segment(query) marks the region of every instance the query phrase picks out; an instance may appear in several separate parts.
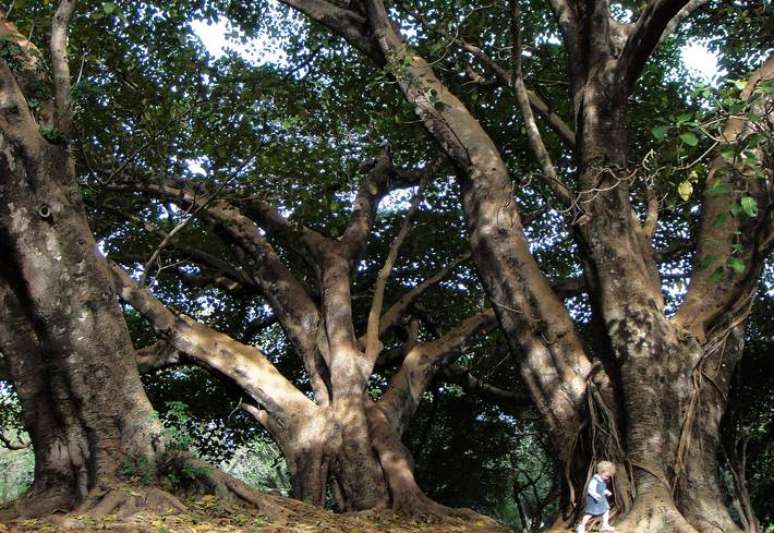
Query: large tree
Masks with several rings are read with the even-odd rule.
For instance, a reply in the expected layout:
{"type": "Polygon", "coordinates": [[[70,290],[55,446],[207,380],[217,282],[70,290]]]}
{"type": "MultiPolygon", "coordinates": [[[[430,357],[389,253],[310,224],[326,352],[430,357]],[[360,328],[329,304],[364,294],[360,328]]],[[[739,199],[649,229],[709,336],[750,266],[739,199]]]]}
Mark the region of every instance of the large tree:
{"type": "MultiPolygon", "coordinates": [[[[404,509],[437,509],[417,488],[401,435],[432,379],[444,378],[516,406],[520,396],[484,384],[463,367],[449,365],[479,331],[491,329],[496,315],[521,366],[521,377],[548,430],[564,480],[565,520],[583,487],[591,461],[605,457],[622,465],[615,495],[633,530],[734,530],[722,503],[716,469],[717,433],[730,375],[741,352],[740,331],[771,239],[770,173],[758,163],[769,143],[768,108],[759,81],[770,77],[770,64],[751,78],[740,98],[729,98],[734,111],[712,147],[695,135],[702,125],[691,118],[678,120],[677,165],[646,155],[653,123],[646,115],[666,101],[671,109],[687,102],[656,86],[668,73],[650,71],[647,88],[631,97],[652,50],[701,2],[653,2],[643,7],[614,5],[615,20],[606,2],[549,2],[565,42],[557,46],[544,2],[531,2],[523,17],[515,3],[507,9],[466,3],[464,16],[443,2],[357,3],[287,0],[322,26],[305,27],[272,12],[262,19],[248,6],[176,2],[163,9],[140,4],[126,11],[128,25],[112,24],[111,32],[95,32],[93,19],[81,20],[73,37],[83,58],[76,99],[49,118],[14,51],[10,63],[5,135],[16,141],[13,161],[38,161],[23,150],[41,143],[49,169],[68,170],[80,230],[62,226],[62,254],[43,247],[29,256],[32,265],[42,257],[58,262],[45,275],[67,291],[84,255],[71,245],[86,246],[94,257],[92,286],[115,311],[112,282],[123,299],[148,319],[162,339],[136,353],[141,370],[189,362],[209,368],[246,399],[242,404],[277,440],[288,459],[297,496],[322,504],[328,482],[343,510],[391,505],[404,509]],[[248,36],[269,18],[271,31],[285,37],[294,60],[284,73],[252,66],[232,56],[214,65],[202,62],[183,29],[193,16],[217,17],[222,8],[248,36]],[[438,208],[455,202],[442,175],[456,176],[475,263],[494,311],[488,311],[474,289],[461,311],[441,304],[429,310],[419,304],[457,264],[459,227],[438,208]],[[377,210],[384,196],[403,186],[419,187],[434,208],[421,253],[401,273],[405,287],[388,286],[412,219],[423,216],[414,204],[402,222],[392,208],[386,232],[377,210]],[[674,316],[663,296],[658,263],[684,253],[678,276],[689,276],[687,249],[696,249],[690,287],[674,316]],[[277,322],[300,366],[253,346],[256,333],[277,322]],[[109,274],[95,247],[78,194],[73,157],[99,242],[118,263],[109,274]],[[700,176],[706,183],[700,223],[687,207],[674,205],[676,185],[686,198],[700,176]],[[370,142],[380,135],[395,143],[365,164],[356,184],[342,161],[375,152],[370,142]],[[216,331],[225,321],[201,311],[202,299],[212,306],[212,288],[241,328],[216,331]],[[525,86],[525,77],[545,87],[570,87],[570,98],[552,89],[557,108],[525,86]],[[406,114],[415,111],[437,147],[428,146],[406,114]],[[331,29],[364,54],[358,57],[328,37],[331,29]],[[535,229],[521,210],[543,204],[535,229]],[[552,133],[543,136],[532,111],[539,113],[552,133]],[[204,168],[207,177],[193,179],[192,161],[204,168]],[[523,168],[539,167],[538,180],[525,178],[523,168]],[[74,132],[66,111],[79,109],[74,132]],[[692,245],[673,238],[694,231],[692,245]],[[585,301],[590,309],[591,335],[586,333],[585,301]],[[492,59],[508,49],[510,65],[492,59]],[[566,79],[541,81],[537,71],[566,79]],[[562,300],[583,290],[586,300],[562,300]],[[365,249],[371,236],[382,249],[365,249]],[[429,264],[420,277],[410,269],[429,264]],[[152,279],[155,296],[142,285],[152,279]]],[[[3,269],[9,310],[23,310],[39,344],[56,325],[24,291],[42,290],[66,319],[75,320],[94,307],[63,309],[53,287],[22,278],[40,271],[12,263],[3,269]]],[[[13,208],[51,226],[50,205],[21,187],[7,207],[8,256],[25,258],[20,239],[50,238],[44,227],[21,233],[13,208]]],[[[44,392],[57,386],[38,373],[24,374],[19,320],[2,319],[9,326],[2,349],[20,392],[33,377],[44,392]]],[[[101,320],[99,333],[120,332],[124,348],[88,359],[134,375],[123,322],[101,320]]],[[[115,4],[87,3],[90,14],[115,13],[115,4]]],[[[48,339],[40,357],[59,360],[48,339]]],[[[652,135],[661,138],[672,132],[660,124],[652,135]]],[[[153,452],[126,448],[116,457],[153,452]]],[[[137,419],[147,420],[148,406],[141,404],[137,419]]]]}
{"type": "Polygon", "coordinates": [[[49,34],[50,71],[40,50],[0,12],[3,52],[0,70],[0,140],[2,151],[0,174],[0,254],[0,343],[4,379],[10,379],[20,399],[26,430],[35,450],[34,485],[12,506],[3,510],[3,515],[41,516],[70,510],[102,516],[116,511],[127,517],[141,507],[165,512],[185,509],[177,498],[158,488],[162,476],[187,471],[194,490],[212,491],[253,504],[272,515],[280,508],[231,477],[173,449],[168,451],[160,423],[143,389],[135,359],[136,353],[117,297],[110,265],[102,255],[89,225],[71,144],[75,131],[75,107],[68,55],[68,28],[75,9],[75,0],[63,0],[54,11],[49,34]],[[127,470],[139,469],[153,487],[124,491],[127,470]]]}
{"type": "MultiPolygon", "coordinates": [[[[763,261],[772,246],[771,167],[754,163],[768,157],[757,136],[744,152],[753,131],[770,141],[768,90],[756,90],[760,81],[772,79],[774,60],[770,59],[752,75],[740,97],[747,115],[730,117],[718,134],[714,160],[699,159],[692,169],[703,177],[701,221],[693,230],[694,266],[688,289],[675,315],[667,313],[652,239],[658,228],[659,204],[654,184],[642,186],[643,170],[630,156],[628,112],[632,94],[651,54],[702,2],[655,0],[638,5],[552,0],[548,2],[563,40],[572,127],[565,124],[524,84],[522,26],[518,1],[500,10],[501,17],[477,16],[486,6],[469,6],[474,31],[508,19],[510,66],[502,67],[480,47],[464,39],[464,21],[443,18],[454,9],[438,3],[428,16],[424,3],[386,4],[380,0],[344,4],[313,0],[284,1],[343,38],[392,78],[433,137],[455,165],[476,265],[510,343],[522,356],[522,375],[543,418],[567,478],[570,500],[582,490],[587,462],[603,455],[621,464],[617,496],[627,514],[622,526],[635,531],[730,531],[738,529],[722,504],[716,465],[719,421],[724,410],[729,379],[740,353],[739,325],[746,319],[763,261]],[[414,31],[436,31],[447,39],[445,47],[465,49],[514,94],[528,140],[556,208],[560,209],[577,246],[597,333],[594,346],[584,345],[566,309],[532,255],[512,193],[512,182],[502,152],[465,103],[456,96],[399,28],[415,20],[414,31]],[[571,148],[572,164],[557,167],[533,118],[535,109],[571,148]],[[605,439],[595,432],[597,422],[605,424],[605,439]],[[587,397],[591,398],[594,413],[586,411],[587,397]]],[[[697,138],[692,132],[682,140],[695,146],[697,138]]],[[[495,32],[488,42],[504,45],[495,32]]]]}

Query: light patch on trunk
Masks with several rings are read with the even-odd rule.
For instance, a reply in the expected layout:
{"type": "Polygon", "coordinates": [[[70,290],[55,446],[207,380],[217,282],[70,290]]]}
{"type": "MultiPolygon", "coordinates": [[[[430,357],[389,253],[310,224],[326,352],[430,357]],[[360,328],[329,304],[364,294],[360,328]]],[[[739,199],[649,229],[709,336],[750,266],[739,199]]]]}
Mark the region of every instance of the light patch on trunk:
{"type": "Polygon", "coordinates": [[[13,204],[9,204],[9,209],[11,213],[11,228],[13,233],[21,233],[26,232],[29,224],[28,218],[26,214],[28,210],[24,207],[20,207],[18,210],[14,210],[13,204]]]}
{"type": "Polygon", "coordinates": [[[52,230],[46,234],[46,248],[52,258],[57,261],[61,261],[62,257],[58,240],[56,235],[52,230]]]}

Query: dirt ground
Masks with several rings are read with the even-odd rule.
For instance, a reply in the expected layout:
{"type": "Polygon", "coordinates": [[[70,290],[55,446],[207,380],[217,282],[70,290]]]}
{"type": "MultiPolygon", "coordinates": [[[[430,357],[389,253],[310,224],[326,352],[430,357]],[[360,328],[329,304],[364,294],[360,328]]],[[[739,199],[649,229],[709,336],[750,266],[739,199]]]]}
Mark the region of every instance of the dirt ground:
{"type": "Polygon", "coordinates": [[[287,511],[283,517],[270,519],[254,509],[233,503],[228,503],[213,496],[208,495],[184,501],[188,512],[167,514],[139,512],[123,519],[111,514],[100,519],[71,515],[57,515],[43,519],[16,520],[5,523],[0,522],[0,533],[47,533],[104,531],[127,533],[231,533],[236,532],[285,533],[330,532],[364,533],[381,532],[402,533],[417,532],[430,533],[475,532],[508,532],[512,530],[486,517],[470,512],[455,516],[429,516],[422,518],[410,517],[388,511],[370,511],[358,513],[338,514],[317,508],[289,498],[276,497],[275,503],[287,511]]]}

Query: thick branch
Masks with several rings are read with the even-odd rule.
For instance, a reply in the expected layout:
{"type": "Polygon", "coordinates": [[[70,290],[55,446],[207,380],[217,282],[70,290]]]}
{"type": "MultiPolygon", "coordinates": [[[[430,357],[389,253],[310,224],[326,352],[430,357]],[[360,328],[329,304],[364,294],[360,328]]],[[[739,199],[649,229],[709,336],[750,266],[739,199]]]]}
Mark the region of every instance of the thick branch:
{"type": "Polygon", "coordinates": [[[147,290],[140,287],[118,265],[112,264],[113,279],[122,299],[133,307],[150,321],[157,333],[165,339],[174,349],[186,354],[200,364],[217,371],[233,380],[275,417],[288,418],[300,416],[314,408],[314,404],[280,373],[268,359],[256,348],[242,344],[182,314],[176,314],[169,310],[147,290]]]}
{"type": "Polygon", "coordinates": [[[305,367],[319,402],[324,402],[328,396],[316,355],[317,346],[316,340],[320,319],[319,309],[301,282],[289,271],[255,223],[230,203],[220,198],[210,201],[206,195],[200,195],[188,188],[176,188],[169,185],[147,184],[129,188],[155,194],[169,199],[184,208],[194,205],[207,205],[201,213],[214,223],[225,240],[234,246],[241,256],[245,271],[269,302],[289,339],[303,359],[305,367]]]}
{"type": "Polygon", "coordinates": [[[285,217],[273,206],[264,200],[256,199],[251,199],[244,201],[235,201],[234,204],[240,207],[245,215],[256,221],[261,227],[267,231],[282,237],[286,243],[300,242],[311,255],[316,258],[320,255],[325,239],[321,234],[303,225],[294,223],[285,217]]]}
{"type": "Polygon", "coordinates": [[[493,309],[488,309],[470,317],[435,341],[416,344],[409,348],[400,368],[390,381],[390,387],[378,402],[378,406],[399,434],[403,432],[407,423],[413,415],[427,387],[443,362],[460,355],[466,342],[476,335],[486,334],[498,325],[493,309]]]}
{"type": "Polygon", "coordinates": [[[365,249],[374,220],[379,202],[387,191],[390,180],[395,176],[395,172],[389,147],[385,147],[380,155],[361,166],[362,170],[367,170],[367,176],[360,186],[353,204],[352,212],[347,226],[341,239],[341,246],[348,260],[355,261],[365,249]]]}
{"type": "Polygon", "coordinates": [[[152,344],[136,350],[135,357],[139,372],[143,374],[153,371],[180,364],[183,359],[179,351],[172,346],[167,340],[160,340],[152,344]]]}
{"type": "Polygon", "coordinates": [[[660,41],[662,35],[670,23],[687,4],[689,0],[651,0],[645,8],[630,32],[619,62],[619,68],[624,77],[625,86],[630,87],[634,85],[647,61],[660,41]]]}
{"type": "Polygon", "coordinates": [[[468,367],[457,364],[450,364],[442,367],[439,376],[446,382],[456,384],[460,386],[469,394],[474,394],[508,408],[514,408],[518,410],[525,409],[531,405],[531,400],[527,394],[512,391],[493,386],[487,383],[473,375],[468,367]]]}
{"type": "Polygon", "coordinates": [[[61,0],[53,19],[50,43],[55,90],[55,126],[69,138],[72,128],[72,115],[71,80],[68,59],[68,42],[67,31],[75,6],[75,0],[61,0]]]}
{"type": "Polygon", "coordinates": [[[578,63],[581,45],[579,31],[579,15],[577,11],[575,3],[571,0],[548,0],[568,51],[571,69],[580,67],[578,63]]]}
{"type": "Polygon", "coordinates": [[[19,86],[11,70],[5,60],[0,59],[0,129],[3,135],[12,144],[23,149],[28,158],[32,159],[36,158],[43,146],[43,138],[40,136],[36,122],[29,109],[19,86]]]}
{"type": "Polygon", "coordinates": [[[313,20],[331,29],[373,60],[379,65],[384,61],[378,46],[372,38],[366,19],[360,15],[350,10],[341,8],[329,2],[321,0],[279,0],[283,3],[303,13],[313,20]]]}
{"type": "MultiPolygon", "coordinates": [[[[702,200],[702,217],[697,239],[698,243],[694,268],[686,297],[674,318],[676,323],[690,330],[697,338],[702,339],[711,323],[737,301],[746,290],[747,284],[753,282],[765,257],[766,234],[771,228],[772,205],[770,195],[771,169],[766,170],[768,184],[763,185],[757,177],[742,169],[736,168],[739,163],[735,161],[728,161],[718,154],[711,163],[702,200]],[[727,216],[731,207],[737,204],[743,193],[757,199],[758,215],[754,217],[741,216],[737,217],[727,216]],[[727,259],[733,256],[744,265],[744,271],[738,274],[726,266],[727,259]],[[740,234],[741,250],[736,250],[732,236],[740,234]]],[[[722,136],[728,145],[738,144],[753,132],[753,125],[743,116],[734,116],[727,121],[722,136]]],[[[774,55],[771,55],[762,67],[752,74],[741,97],[750,100],[753,96],[753,91],[760,81],[774,79],[774,55]]],[[[771,105],[771,96],[760,95],[752,102],[753,110],[760,115],[767,113],[765,108],[771,105]]]]}

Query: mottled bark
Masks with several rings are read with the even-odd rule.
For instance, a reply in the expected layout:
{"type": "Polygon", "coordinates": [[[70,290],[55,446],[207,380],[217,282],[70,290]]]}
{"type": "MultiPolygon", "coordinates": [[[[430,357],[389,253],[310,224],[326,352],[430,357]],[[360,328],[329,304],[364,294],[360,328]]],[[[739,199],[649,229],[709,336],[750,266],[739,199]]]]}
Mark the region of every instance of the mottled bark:
{"type": "Polygon", "coordinates": [[[144,455],[152,459],[163,450],[158,422],[154,418],[132,359],[134,352],[122,313],[110,284],[107,267],[90,231],[66,147],[51,145],[40,139],[38,152],[32,157],[3,137],[0,158],[0,224],[4,258],[1,287],[4,302],[0,309],[0,347],[9,365],[11,378],[23,402],[26,427],[32,438],[37,460],[35,481],[24,513],[43,514],[58,508],[68,509],[83,500],[89,492],[115,484],[118,468],[131,456],[144,455]]]}

